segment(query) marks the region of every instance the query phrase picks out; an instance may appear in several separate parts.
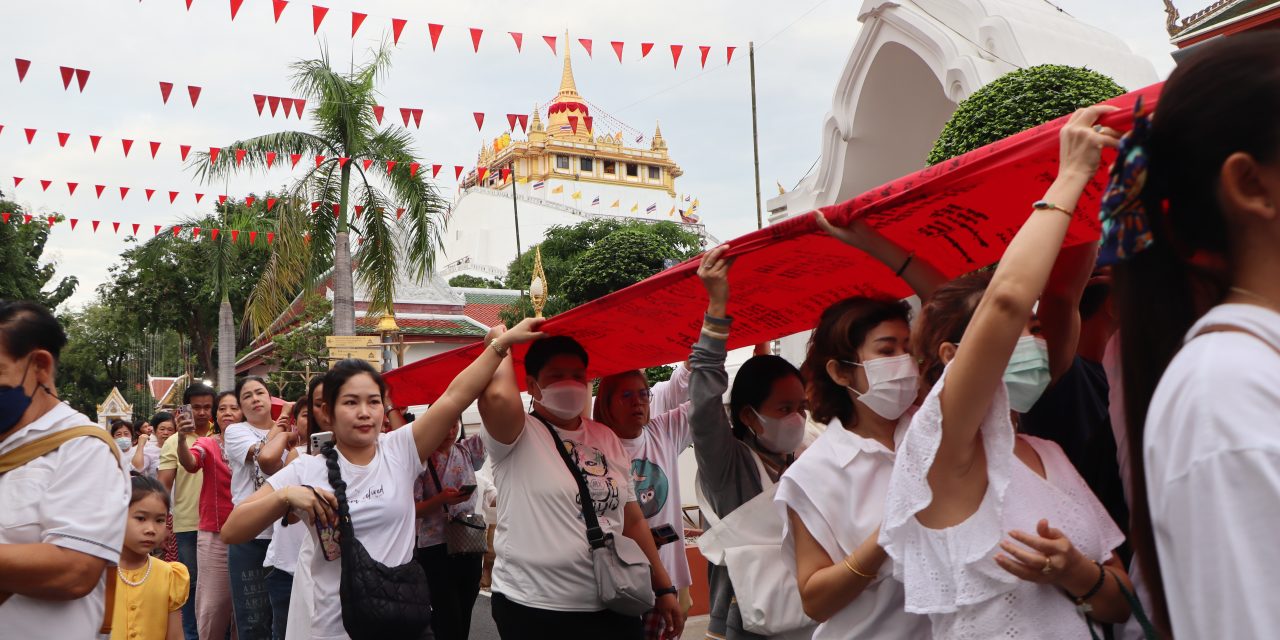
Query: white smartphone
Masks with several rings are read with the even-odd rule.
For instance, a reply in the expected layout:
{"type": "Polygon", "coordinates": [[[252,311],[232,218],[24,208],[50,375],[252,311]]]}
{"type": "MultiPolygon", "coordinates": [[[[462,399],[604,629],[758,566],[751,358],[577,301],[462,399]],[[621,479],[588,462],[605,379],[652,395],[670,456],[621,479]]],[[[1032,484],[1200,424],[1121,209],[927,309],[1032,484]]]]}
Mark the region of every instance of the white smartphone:
{"type": "Polygon", "coordinates": [[[310,436],[310,449],[312,453],[319,453],[324,444],[333,442],[333,433],[328,431],[312,433],[310,436]]]}

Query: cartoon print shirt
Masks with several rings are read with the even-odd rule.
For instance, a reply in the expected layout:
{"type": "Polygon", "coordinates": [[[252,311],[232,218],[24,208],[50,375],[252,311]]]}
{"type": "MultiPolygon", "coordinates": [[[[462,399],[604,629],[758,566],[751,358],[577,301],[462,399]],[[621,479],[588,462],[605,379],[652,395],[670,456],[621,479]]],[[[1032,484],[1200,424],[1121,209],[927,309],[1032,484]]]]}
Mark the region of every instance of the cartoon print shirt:
{"type": "Polygon", "coordinates": [[[680,539],[659,548],[659,555],[675,586],[680,589],[692,584],[685,547],[678,460],[680,453],[692,445],[692,434],[688,419],[690,405],[686,402],[678,407],[653,418],[637,438],[619,440],[631,462],[630,469],[638,503],[651,528],[668,524],[680,535],[680,539]]]}
{"type": "MultiPolygon", "coordinates": [[[[578,486],[555,449],[555,443],[546,426],[534,416],[526,415],[523,431],[512,444],[498,443],[486,431],[481,435],[493,465],[494,479],[499,494],[494,545],[496,556],[492,580],[493,590],[524,606],[560,611],[597,611],[605,608],[598,596],[586,534],[586,526],[580,511],[578,486]]],[[[606,533],[622,536],[625,503],[635,500],[629,458],[615,434],[602,424],[584,418],[580,430],[557,430],[572,458],[584,473],[595,513],[606,533]]]]}

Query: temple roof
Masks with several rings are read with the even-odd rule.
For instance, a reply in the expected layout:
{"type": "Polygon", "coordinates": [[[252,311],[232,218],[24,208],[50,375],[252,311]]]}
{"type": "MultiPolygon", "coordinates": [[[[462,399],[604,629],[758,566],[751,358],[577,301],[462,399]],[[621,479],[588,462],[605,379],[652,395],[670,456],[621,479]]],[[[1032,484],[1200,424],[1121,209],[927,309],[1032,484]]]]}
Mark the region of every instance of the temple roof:
{"type": "Polygon", "coordinates": [[[1168,18],[1167,25],[1170,36],[1175,40],[1183,40],[1204,34],[1228,23],[1248,15],[1274,8],[1280,9],[1280,0],[1218,0],[1209,6],[1190,15],[1178,22],[1179,15],[1171,0],[1165,0],[1165,7],[1168,18]]]}

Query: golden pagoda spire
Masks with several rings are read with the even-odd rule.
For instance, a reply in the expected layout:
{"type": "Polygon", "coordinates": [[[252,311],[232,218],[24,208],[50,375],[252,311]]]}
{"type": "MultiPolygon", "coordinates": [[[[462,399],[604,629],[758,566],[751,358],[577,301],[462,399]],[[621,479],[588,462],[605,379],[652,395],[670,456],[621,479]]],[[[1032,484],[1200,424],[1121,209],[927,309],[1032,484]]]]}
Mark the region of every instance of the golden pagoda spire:
{"type": "Polygon", "coordinates": [[[660,130],[660,123],[656,123],[654,136],[652,137],[651,150],[666,150],[667,146],[660,130]]]}
{"type": "Polygon", "coordinates": [[[564,55],[562,77],[558,98],[563,98],[570,97],[579,98],[580,96],[577,91],[572,70],[570,54],[571,45],[570,44],[569,33],[566,29],[565,34],[564,55]]]}
{"type": "Polygon", "coordinates": [[[543,131],[543,124],[542,124],[538,107],[535,105],[532,112],[532,120],[529,131],[534,132],[539,132],[543,131]]]}

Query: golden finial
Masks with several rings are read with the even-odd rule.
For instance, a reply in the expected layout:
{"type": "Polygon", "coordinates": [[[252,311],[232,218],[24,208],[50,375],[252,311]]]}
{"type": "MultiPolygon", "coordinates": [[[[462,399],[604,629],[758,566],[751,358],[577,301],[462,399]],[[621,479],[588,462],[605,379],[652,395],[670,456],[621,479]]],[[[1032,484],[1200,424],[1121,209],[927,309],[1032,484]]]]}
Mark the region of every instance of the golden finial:
{"type": "Polygon", "coordinates": [[[535,248],[535,262],[533,272],[533,276],[530,285],[530,296],[535,313],[535,318],[543,318],[543,310],[545,306],[548,293],[547,288],[546,277],[543,267],[540,252],[540,245],[535,248]]]}
{"type": "Polygon", "coordinates": [[[776,181],[779,196],[780,195],[782,195],[786,193],[786,192],[780,181],[776,181]]]}
{"type": "Polygon", "coordinates": [[[578,95],[574,79],[571,65],[569,32],[565,30],[564,53],[561,87],[559,92],[561,96],[569,95],[574,96],[578,95]]]}

